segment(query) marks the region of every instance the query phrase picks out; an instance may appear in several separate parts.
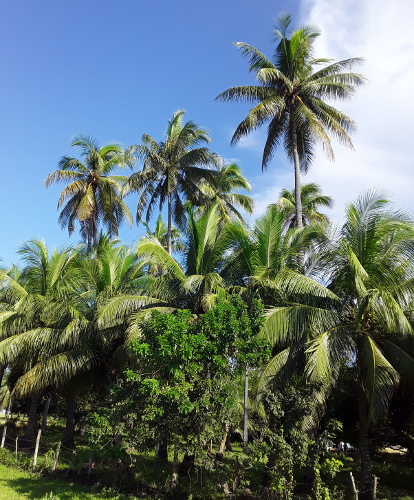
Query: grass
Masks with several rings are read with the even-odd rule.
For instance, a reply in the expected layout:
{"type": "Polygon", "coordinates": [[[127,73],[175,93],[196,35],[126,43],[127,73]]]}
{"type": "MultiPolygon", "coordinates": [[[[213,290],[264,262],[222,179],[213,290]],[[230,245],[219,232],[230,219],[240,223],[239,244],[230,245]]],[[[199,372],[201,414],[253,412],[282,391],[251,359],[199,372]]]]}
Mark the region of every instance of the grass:
{"type": "Polygon", "coordinates": [[[82,487],[75,484],[47,478],[16,469],[0,464],[0,498],[10,500],[19,500],[28,499],[37,500],[41,499],[60,500],[106,500],[110,499],[117,500],[128,500],[133,498],[122,495],[99,494],[95,492],[93,488],[82,487]]]}

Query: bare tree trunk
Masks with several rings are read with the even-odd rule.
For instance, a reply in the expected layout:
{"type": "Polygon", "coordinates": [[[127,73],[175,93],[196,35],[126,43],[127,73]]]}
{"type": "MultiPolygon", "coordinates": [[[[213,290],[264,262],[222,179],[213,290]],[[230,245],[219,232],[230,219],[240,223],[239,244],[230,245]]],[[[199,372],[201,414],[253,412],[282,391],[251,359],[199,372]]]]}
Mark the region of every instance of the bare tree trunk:
{"type": "Polygon", "coordinates": [[[72,448],[75,446],[74,439],[74,413],[76,405],[76,400],[75,396],[69,396],[67,400],[67,404],[66,423],[64,434],[62,439],[62,443],[65,447],[72,448]]]}
{"type": "Polygon", "coordinates": [[[231,430],[228,431],[226,440],[225,444],[225,447],[226,451],[233,452],[233,450],[231,440],[231,430]]]}
{"type": "MultiPolygon", "coordinates": [[[[32,397],[31,404],[28,415],[28,421],[23,438],[24,440],[31,441],[35,439],[37,427],[37,420],[38,400],[36,397],[32,397]]],[[[26,445],[26,443],[23,444],[26,445]]]]}
{"type": "Polygon", "coordinates": [[[243,430],[243,449],[244,453],[247,453],[248,441],[248,400],[249,378],[249,369],[247,365],[246,364],[245,370],[245,374],[244,395],[244,407],[243,430]]]}
{"type": "Polygon", "coordinates": [[[359,389],[359,415],[360,437],[359,450],[361,462],[361,477],[358,498],[360,500],[375,500],[375,494],[372,481],[372,472],[369,448],[369,411],[367,398],[362,386],[359,389]]]}
{"type": "Polygon", "coordinates": [[[169,191],[168,196],[168,211],[167,232],[167,251],[170,256],[172,252],[171,238],[172,226],[172,205],[171,194],[169,191]]]}
{"type": "Polygon", "coordinates": [[[50,395],[44,403],[42,421],[42,425],[41,430],[42,428],[42,434],[44,435],[46,432],[47,419],[50,405],[51,401],[51,397],[50,395]]]}

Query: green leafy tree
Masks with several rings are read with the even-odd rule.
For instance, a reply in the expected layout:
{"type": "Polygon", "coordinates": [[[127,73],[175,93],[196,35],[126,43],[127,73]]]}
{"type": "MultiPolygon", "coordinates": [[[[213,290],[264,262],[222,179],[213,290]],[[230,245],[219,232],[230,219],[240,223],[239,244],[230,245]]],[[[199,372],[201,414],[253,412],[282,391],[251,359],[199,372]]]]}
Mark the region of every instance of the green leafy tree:
{"type": "Polygon", "coordinates": [[[279,21],[274,38],[279,41],[274,52],[272,61],[268,59],[257,49],[245,43],[240,42],[235,44],[249,60],[251,71],[255,72],[260,85],[233,87],[220,94],[217,99],[224,101],[244,101],[250,103],[257,103],[249,112],[247,116],[238,126],[232,138],[232,144],[236,144],[240,139],[268,122],[267,138],[263,153],[262,168],[266,168],[278,146],[282,142],[288,158],[294,164],[296,219],[298,227],[302,227],[303,218],[300,191],[300,171],[307,171],[313,159],[316,143],[321,143],[328,158],[334,158],[330,139],[330,135],[351,148],[352,144],[349,134],[355,129],[355,123],[346,115],[326,102],[337,99],[347,99],[354,94],[356,87],[364,83],[364,79],[361,75],[347,71],[362,60],[355,58],[334,62],[328,59],[314,59],[313,42],[320,33],[314,26],[305,26],[294,31],[289,38],[288,31],[291,20],[291,15],[279,16],[279,21]],[[326,65],[315,71],[315,66],[326,65]]]}
{"type": "Polygon", "coordinates": [[[192,121],[183,122],[182,118],[185,112],[180,110],[173,114],[172,118],[168,123],[164,141],[158,142],[146,133],[142,137],[143,145],[131,146],[128,150],[144,162],[142,170],[130,176],[123,189],[123,193],[137,192],[139,196],[136,214],[137,223],[141,222],[145,211],[145,219],[148,224],[157,202],[160,210],[167,201],[167,251],[171,255],[172,247],[171,241],[172,221],[180,228],[184,227],[185,213],[184,203],[188,200],[195,205],[202,203],[206,199],[199,186],[211,176],[208,168],[217,162],[218,157],[207,148],[199,145],[210,143],[209,134],[192,121]]]}
{"type": "Polygon", "coordinates": [[[68,184],[61,194],[58,203],[58,209],[63,207],[59,217],[59,222],[62,228],[67,227],[70,235],[74,230],[76,221],[80,222],[80,234],[90,249],[97,239],[99,225],[102,224],[107,230],[110,236],[117,236],[119,226],[124,219],[132,226],[132,216],[121,196],[121,188],[128,177],[117,175],[112,175],[115,170],[127,166],[131,166],[131,161],[124,153],[120,145],[112,143],[99,147],[96,141],[89,136],[79,135],[71,142],[71,147],[78,146],[84,159],[83,163],[75,157],[63,156],[59,162],[59,169],[49,174],[45,180],[46,187],[57,182],[63,182],[68,184]]]}
{"type": "Polygon", "coordinates": [[[0,324],[3,339],[0,343],[0,364],[16,365],[22,373],[14,387],[15,394],[22,397],[28,395],[34,398],[51,389],[63,394],[67,400],[68,411],[64,440],[66,445],[73,444],[73,415],[78,395],[94,387],[108,384],[119,366],[129,362],[127,346],[134,333],[128,330],[127,315],[154,302],[146,295],[139,295],[145,287],[140,264],[133,250],[114,243],[102,235],[93,248],[93,255],[71,250],[49,254],[44,243],[35,241],[25,244],[21,252],[26,262],[18,282],[4,274],[2,296],[10,303],[2,317],[0,324]]]}
{"type": "MultiPolygon", "coordinates": [[[[152,231],[147,223],[144,223],[147,233],[146,237],[154,237],[162,244],[165,249],[167,249],[167,227],[162,219],[162,215],[160,214],[157,219],[155,224],[154,231],[152,231]]],[[[172,252],[184,252],[184,246],[182,242],[182,234],[178,228],[171,226],[171,248],[172,252]]]]}
{"type": "Polygon", "coordinates": [[[275,305],[283,301],[283,284],[287,279],[305,280],[308,279],[300,274],[301,268],[299,260],[299,254],[305,255],[305,266],[301,269],[306,273],[314,272],[311,249],[315,249],[315,243],[324,241],[325,237],[319,228],[308,227],[285,230],[285,213],[274,206],[269,206],[265,214],[256,221],[252,231],[245,230],[233,231],[234,237],[232,251],[227,257],[222,269],[221,274],[229,286],[233,285],[240,286],[252,293],[259,295],[266,305],[275,305]]]}
{"type": "Polygon", "coordinates": [[[238,364],[256,366],[269,355],[267,342],[256,338],[263,323],[263,308],[259,301],[255,301],[249,306],[237,295],[226,301],[220,301],[209,311],[197,318],[189,310],[178,310],[173,314],[162,314],[154,312],[141,323],[141,336],[130,345],[136,359],[137,368],[126,371],[126,379],[115,391],[114,415],[105,411],[109,418],[119,419],[123,424],[123,431],[128,437],[128,441],[140,450],[152,449],[156,442],[163,442],[174,447],[173,474],[173,483],[177,482],[178,450],[191,454],[205,455],[205,441],[220,439],[229,420],[237,418],[234,412],[238,381],[235,368],[238,364]]]}

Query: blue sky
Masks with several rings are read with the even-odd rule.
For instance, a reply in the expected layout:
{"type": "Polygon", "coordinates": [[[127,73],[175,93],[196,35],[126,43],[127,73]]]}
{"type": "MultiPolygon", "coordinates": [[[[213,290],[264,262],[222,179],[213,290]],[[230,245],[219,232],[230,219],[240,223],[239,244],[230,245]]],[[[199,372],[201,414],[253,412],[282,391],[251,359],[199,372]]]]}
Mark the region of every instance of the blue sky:
{"type": "MultiPolygon", "coordinates": [[[[398,206],[414,212],[411,193],[413,185],[411,142],[414,108],[410,96],[413,81],[414,53],[409,25],[414,9],[408,0],[402,0],[391,6],[381,0],[336,0],[304,0],[300,1],[234,0],[201,2],[166,0],[73,0],[69,2],[20,0],[3,0],[0,9],[0,138],[2,149],[0,164],[0,225],[2,232],[0,255],[5,265],[18,260],[16,252],[22,241],[42,236],[50,247],[78,242],[78,233],[71,238],[58,226],[56,204],[63,185],[45,189],[42,181],[55,169],[61,156],[67,154],[77,156],[77,150],[67,147],[76,134],[91,134],[101,145],[114,140],[124,145],[138,144],[143,132],[161,140],[168,120],[176,109],[186,109],[186,117],[211,131],[211,148],[229,160],[237,161],[253,184],[253,195],[257,201],[257,216],[276,198],[281,187],[293,187],[291,168],[280,150],[265,174],[261,174],[260,163],[265,131],[260,131],[233,148],[229,144],[232,133],[248,109],[247,105],[215,102],[214,97],[228,87],[254,83],[246,63],[233,45],[234,40],[248,42],[270,55],[274,18],[281,12],[292,12],[294,26],[312,22],[322,28],[317,54],[338,59],[364,55],[368,62],[359,70],[368,76],[371,85],[361,91],[353,102],[338,106],[358,122],[359,130],[353,153],[335,145],[336,164],[328,164],[321,152],[305,180],[319,182],[325,192],[336,198],[336,207],[331,215],[339,222],[344,204],[369,186],[389,189],[398,199],[398,206]]],[[[142,227],[123,227],[119,236],[126,242],[131,242],[144,232],[142,227]]],[[[136,199],[132,194],[127,201],[134,212],[136,199]]]]}

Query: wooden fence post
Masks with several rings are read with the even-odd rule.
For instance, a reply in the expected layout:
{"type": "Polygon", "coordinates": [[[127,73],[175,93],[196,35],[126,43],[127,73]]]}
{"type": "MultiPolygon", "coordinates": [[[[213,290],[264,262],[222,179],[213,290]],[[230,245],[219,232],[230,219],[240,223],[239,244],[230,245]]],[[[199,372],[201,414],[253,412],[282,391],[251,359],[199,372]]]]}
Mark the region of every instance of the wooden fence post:
{"type": "Polygon", "coordinates": [[[373,486],[373,498],[376,498],[377,488],[377,483],[378,479],[375,475],[374,477],[373,486]]]}
{"type": "Polygon", "coordinates": [[[33,471],[35,471],[36,466],[39,447],[40,439],[42,432],[42,431],[40,428],[37,435],[35,448],[33,462],[33,471]]]}
{"type": "Polygon", "coordinates": [[[358,491],[355,485],[355,481],[352,472],[350,472],[350,477],[351,485],[353,493],[355,500],[359,499],[358,498],[358,491]]]}
{"type": "Polygon", "coordinates": [[[3,448],[4,448],[5,443],[6,433],[7,425],[5,424],[3,428],[3,432],[2,436],[1,445],[0,447],[3,448]]]}
{"type": "Polygon", "coordinates": [[[15,444],[15,457],[17,463],[18,457],[18,439],[20,438],[16,437],[15,444]]]}
{"type": "Polygon", "coordinates": [[[56,469],[61,446],[61,442],[59,442],[55,455],[54,460],[51,471],[54,472],[56,469]]]}

